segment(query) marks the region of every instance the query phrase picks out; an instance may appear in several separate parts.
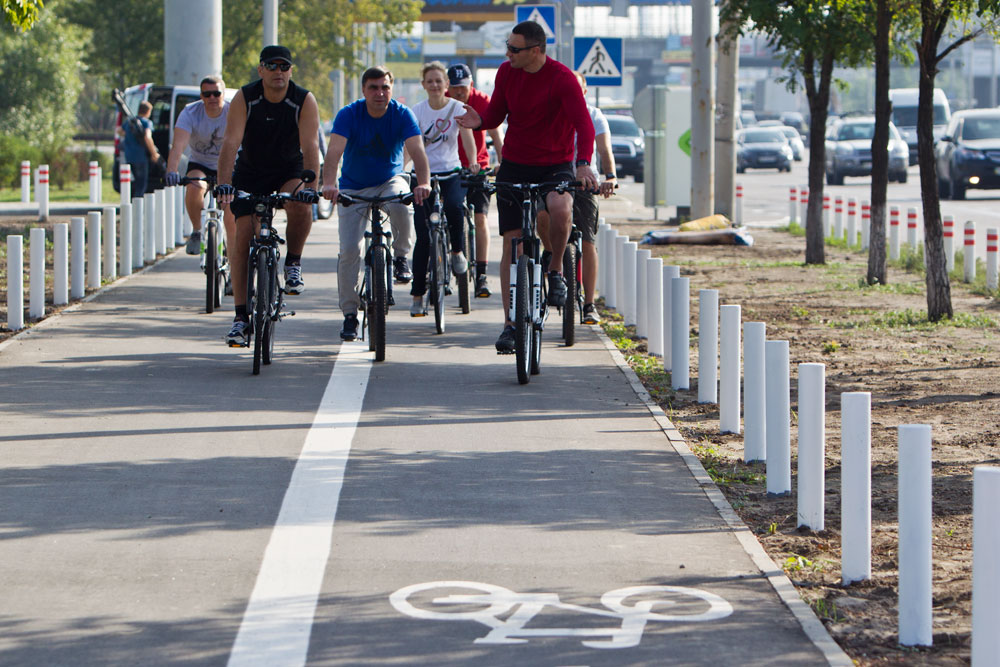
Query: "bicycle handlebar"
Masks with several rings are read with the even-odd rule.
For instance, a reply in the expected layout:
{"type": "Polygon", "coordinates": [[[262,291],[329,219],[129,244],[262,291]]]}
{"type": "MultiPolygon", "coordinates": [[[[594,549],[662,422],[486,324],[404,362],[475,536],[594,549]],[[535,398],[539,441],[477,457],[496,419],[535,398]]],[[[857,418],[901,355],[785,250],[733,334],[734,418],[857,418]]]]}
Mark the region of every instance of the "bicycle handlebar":
{"type": "Polygon", "coordinates": [[[351,195],[340,193],[337,199],[338,203],[346,207],[360,203],[379,205],[396,202],[408,205],[413,201],[413,193],[399,193],[385,197],[369,197],[355,194],[351,195]]]}
{"type": "Polygon", "coordinates": [[[248,192],[241,190],[237,190],[235,194],[235,198],[240,199],[247,199],[254,203],[262,203],[274,208],[282,208],[285,202],[289,201],[312,204],[318,202],[320,197],[314,190],[306,188],[293,193],[282,192],[269,194],[257,194],[248,192]]]}
{"type": "Polygon", "coordinates": [[[186,176],[179,179],[179,184],[184,185],[195,182],[206,182],[210,188],[216,184],[216,180],[214,176],[186,176]]]}

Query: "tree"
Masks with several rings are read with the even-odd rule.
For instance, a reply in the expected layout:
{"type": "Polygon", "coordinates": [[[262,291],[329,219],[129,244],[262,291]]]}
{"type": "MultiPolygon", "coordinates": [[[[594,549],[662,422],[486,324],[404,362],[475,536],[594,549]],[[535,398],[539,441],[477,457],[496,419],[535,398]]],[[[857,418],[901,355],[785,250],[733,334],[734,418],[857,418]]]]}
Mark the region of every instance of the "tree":
{"type": "Polygon", "coordinates": [[[43,6],[42,0],[0,0],[0,7],[8,24],[23,31],[29,30],[39,18],[39,13],[43,6]]]}
{"type": "Polygon", "coordinates": [[[865,1],[855,0],[733,0],[720,8],[720,25],[734,25],[738,35],[747,30],[760,31],[767,35],[769,44],[782,54],[783,66],[789,71],[788,84],[793,90],[800,78],[805,89],[810,109],[809,200],[806,223],[806,264],[825,263],[824,234],[822,215],[825,163],[825,129],[835,62],[846,67],[854,67],[870,59],[872,44],[867,26],[870,20],[865,1]]]}

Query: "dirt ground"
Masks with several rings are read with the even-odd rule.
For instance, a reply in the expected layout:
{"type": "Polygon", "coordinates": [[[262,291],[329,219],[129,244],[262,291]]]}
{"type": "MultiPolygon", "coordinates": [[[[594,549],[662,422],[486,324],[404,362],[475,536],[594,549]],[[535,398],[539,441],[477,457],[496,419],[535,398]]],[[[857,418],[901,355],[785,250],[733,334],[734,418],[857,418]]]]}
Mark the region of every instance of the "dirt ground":
{"type": "MultiPolygon", "coordinates": [[[[752,230],[755,246],[651,246],[654,252],[691,279],[692,390],[673,393],[656,374],[640,373],[663,408],[716,479],[732,505],[821,618],[834,638],[859,665],[969,665],[971,648],[972,470],[978,464],[1000,465],[1000,327],[1000,302],[995,298],[972,294],[962,285],[952,285],[952,304],[962,326],[927,324],[922,275],[890,269],[888,285],[875,289],[858,286],[868,267],[866,254],[827,247],[826,266],[803,267],[805,240],[777,230],[752,230]],[[765,321],[768,340],[789,340],[792,375],[792,497],[767,496],[764,463],[743,464],[743,436],[718,434],[718,406],[697,404],[697,289],[719,289],[719,304],[741,304],[743,321],[765,321]],[[901,648],[897,639],[897,425],[910,423],[933,425],[933,648],[901,648]],[[840,583],[840,394],[857,391],[872,392],[872,579],[845,587],[840,583]],[[798,362],[817,362],[826,364],[826,450],[825,531],[797,530],[795,466],[798,362]],[[923,324],[904,323],[915,315],[923,324]]],[[[650,228],[650,222],[615,227],[634,240],[650,228]]],[[[640,364],[646,346],[628,330],[640,364]]]]}

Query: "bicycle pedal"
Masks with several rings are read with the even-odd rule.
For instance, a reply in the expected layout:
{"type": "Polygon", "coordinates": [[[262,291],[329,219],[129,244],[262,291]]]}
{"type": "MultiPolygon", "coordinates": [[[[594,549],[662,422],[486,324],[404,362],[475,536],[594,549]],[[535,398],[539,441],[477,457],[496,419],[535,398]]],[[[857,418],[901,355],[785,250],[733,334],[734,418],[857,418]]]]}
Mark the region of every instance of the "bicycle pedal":
{"type": "Polygon", "coordinates": [[[505,356],[513,355],[517,352],[515,350],[505,351],[499,351],[498,349],[497,353],[498,355],[505,356]]]}

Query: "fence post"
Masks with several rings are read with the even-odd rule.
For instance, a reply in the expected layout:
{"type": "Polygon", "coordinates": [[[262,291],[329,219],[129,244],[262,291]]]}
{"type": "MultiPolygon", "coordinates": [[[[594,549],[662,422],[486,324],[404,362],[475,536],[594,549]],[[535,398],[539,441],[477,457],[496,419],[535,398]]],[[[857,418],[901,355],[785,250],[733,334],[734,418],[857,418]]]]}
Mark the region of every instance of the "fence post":
{"type": "Polygon", "coordinates": [[[649,338],[649,321],[647,267],[647,262],[651,257],[651,249],[646,248],[636,250],[636,284],[637,288],[636,307],[636,334],[640,338],[649,338]]]}
{"type": "Polygon", "coordinates": [[[30,203],[31,199],[31,172],[30,161],[26,160],[21,162],[21,203],[30,203]]]}
{"type": "Polygon", "coordinates": [[[898,206],[890,206],[889,251],[889,258],[892,260],[898,260],[900,257],[900,223],[899,218],[900,210],[898,206]]]}
{"type": "Polygon", "coordinates": [[[625,244],[628,240],[628,236],[620,235],[615,238],[615,300],[614,300],[616,311],[624,318],[626,306],[625,287],[624,256],[624,250],[625,244]]]}
{"type": "Polygon", "coordinates": [[[19,235],[8,235],[7,240],[7,317],[8,329],[15,331],[24,328],[23,264],[23,237],[19,235]]]}
{"type": "Polygon", "coordinates": [[[117,264],[116,257],[117,229],[116,210],[114,206],[103,207],[103,273],[104,277],[112,281],[117,278],[117,264]]]}
{"type": "Polygon", "coordinates": [[[89,203],[100,203],[100,191],[99,168],[99,162],[95,161],[89,161],[89,179],[88,183],[89,187],[89,203]]]}
{"type": "Polygon", "coordinates": [[[636,255],[638,243],[633,241],[627,241],[623,246],[624,308],[624,322],[626,326],[632,325],[636,325],[636,255]]]}
{"type": "Polygon", "coordinates": [[[44,227],[31,228],[29,238],[30,248],[29,307],[29,317],[40,320],[45,314],[45,275],[46,271],[45,250],[46,233],[44,227]]]}
{"type": "Polygon", "coordinates": [[[923,645],[929,647],[932,643],[932,504],[931,426],[919,424],[908,424],[898,426],[898,540],[898,621],[899,643],[905,646],[923,645]]]}
{"type": "Polygon", "coordinates": [[[720,386],[719,391],[720,433],[740,433],[740,404],[741,336],[740,332],[741,318],[741,305],[721,305],[720,310],[720,386]]]}
{"type": "Polygon", "coordinates": [[[954,228],[955,228],[954,219],[950,214],[943,216],[943,233],[944,249],[946,257],[946,269],[948,273],[952,272],[955,267],[954,228]]]}
{"type": "Polygon", "coordinates": [[[971,661],[973,667],[985,667],[994,664],[1000,652],[1000,604],[1000,467],[990,466],[975,466],[973,477],[973,549],[972,636],[971,661]]]}
{"type": "Polygon", "coordinates": [[[785,495],[791,493],[790,452],[790,389],[789,366],[789,345],[787,340],[770,341],[765,341],[766,427],[766,486],[768,494],[785,495]]]}
{"type": "Polygon", "coordinates": [[[143,257],[144,261],[149,262],[155,261],[156,255],[156,240],[157,236],[156,232],[155,201],[153,193],[147,193],[143,195],[145,224],[143,238],[143,257]]]}
{"type": "Polygon", "coordinates": [[[121,163],[119,169],[121,204],[123,206],[131,203],[132,198],[131,195],[131,166],[127,163],[121,163]]]}
{"type": "Polygon", "coordinates": [[[598,229],[595,240],[597,252],[599,258],[597,280],[597,290],[600,295],[606,297],[606,259],[607,254],[606,245],[606,232],[607,226],[603,218],[600,218],[598,229]]]}
{"type": "Polygon", "coordinates": [[[663,358],[664,370],[670,372],[672,368],[673,342],[673,295],[672,280],[680,277],[678,265],[665,265],[663,269],[663,358]]]}
{"type": "Polygon", "coordinates": [[[829,238],[831,235],[831,214],[830,195],[823,194],[822,218],[824,233],[824,238],[829,238]]]}
{"type": "Polygon", "coordinates": [[[790,186],[789,191],[789,223],[798,222],[797,211],[797,188],[794,186],[790,186]]]}
{"type": "Polygon", "coordinates": [[[986,238],[986,274],[987,288],[995,291],[998,287],[998,238],[1000,238],[1000,230],[997,228],[988,228],[986,238]]]}
{"type": "Polygon", "coordinates": [[[766,460],[766,415],[765,346],[766,326],[765,322],[747,322],[743,324],[744,344],[744,385],[743,390],[744,412],[744,462],[766,460]]]}
{"type": "Polygon", "coordinates": [[[610,309],[616,309],[617,304],[616,297],[617,284],[616,267],[616,258],[617,254],[616,250],[618,233],[615,229],[609,227],[605,232],[605,254],[601,259],[600,265],[605,268],[604,291],[605,306],[610,309]]]}
{"type": "Polygon", "coordinates": [[[798,527],[805,526],[815,531],[824,531],[825,522],[825,365],[821,363],[799,363],[798,368],[798,468],[797,493],[798,497],[798,527]]]}
{"type": "Polygon", "coordinates": [[[124,203],[121,207],[120,244],[119,245],[119,274],[122,276],[129,276],[132,272],[132,208],[130,203],[124,203]]]}
{"type": "Polygon", "coordinates": [[[969,283],[974,282],[976,271],[975,244],[975,223],[972,221],[966,221],[964,228],[964,282],[969,283]]]}
{"type": "Polygon", "coordinates": [[[871,578],[871,394],[867,392],[846,392],[841,394],[841,529],[842,581],[844,585],[871,578]]]}
{"type": "Polygon", "coordinates": [[[698,347],[699,352],[698,367],[698,402],[710,404],[718,403],[718,353],[719,331],[719,292],[715,289],[700,289],[699,294],[699,324],[698,347]]]}
{"type": "Polygon", "coordinates": [[[68,240],[69,231],[67,223],[56,223],[53,227],[54,238],[53,267],[53,306],[68,304],[69,289],[68,280],[69,247],[68,240]]]}
{"type": "Polygon", "coordinates": [[[844,238],[843,204],[843,197],[837,194],[834,201],[834,237],[839,240],[844,238]]]}
{"type": "Polygon", "coordinates": [[[908,207],[907,212],[907,243],[911,251],[915,252],[917,249],[917,237],[918,215],[917,209],[914,207],[908,207]]]}
{"type": "Polygon", "coordinates": [[[742,184],[735,184],[735,221],[734,226],[739,227],[744,225],[743,209],[744,205],[743,199],[744,193],[742,184]]]}
{"type": "Polygon", "coordinates": [[[132,200],[132,268],[137,269],[143,267],[145,255],[144,244],[144,233],[146,225],[145,197],[139,197],[132,200]]]}
{"type": "Polygon", "coordinates": [[[166,212],[164,191],[161,189],[153,191],[155,230],[155,250],[158,255],[165,255],[167,251],[169,239],[165,216],[166,212]]]}
{"type": "Polygon", "coordinates": [[[39,214],[38,221],[47,221],[49,217],[49,165],[40,165],[38,176],[39,176],[37,193],[38,197],[39,214]]]}
{"type": "Polygon", "coordinates": [[[90,211],[88,215],[86,238],[87,252],[87,287],[96,289],[101,287],[101,269],[101,213],[97,211],[90,211]]]}
{"type": "Polygon", "coordinates": [[[846,226],[847,236],[847,242],[848,248],[855,247],[858,243],[857,212],[857,201],[854,197],[847,200],[847,222],[846,226]]]}
{"type": "Polygon", "coordinates": [[[806,226],[809,197],[810,196],[808,185],[806,185],[799,188],[799,197],[800,213],[799,220],[802,227],[806,226]]]}
{"type": "Polygon", "coordinates": [[[179,246],[183,241],[184,237],[190,236],[193,230],[191,222],[186,212],[185,198],[186,188],[178,185],[175,189],[175,195],[176,199],[175,208],[177,212],[177,221],[180,232],[178,243],[179,246]]]}
{"type": "Polygon", "coordinates": [[[690,385],[690,356],[689,352],[690,306],[689,302],[690,296],[689,277],[678,277],[671,280],[671,325],[672,329],[671,338],[671,359],[672,367],[671,371],[672,389],[677,390],[688,390],[690,385]]]}
{"type": "Polygon", "coordinates": [[[74,299],[81,298],[85,295],[85,219],[81,217],[72,217],[70,225],[71,257],[70,270],[70,297],[74,299]]]}
{"type": "Polygon", "coordinates": [[[649,328],[647,348],[650,355],[656,357],[663,357],[663,293],[664,289],[662,257],[647,259],[648,321],[649,328]]]}
{"type": "Polygon", "coordinates": [[[868,250],[870,245],[871,223],[871,208],[869,200],[862,200],[861,241],[861,250],[868,250]]]}

